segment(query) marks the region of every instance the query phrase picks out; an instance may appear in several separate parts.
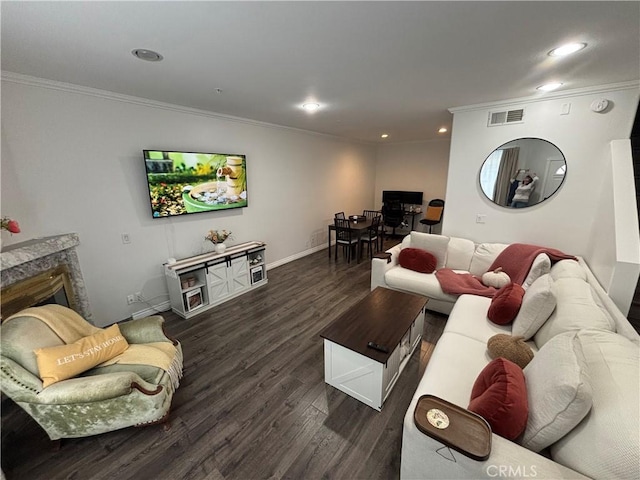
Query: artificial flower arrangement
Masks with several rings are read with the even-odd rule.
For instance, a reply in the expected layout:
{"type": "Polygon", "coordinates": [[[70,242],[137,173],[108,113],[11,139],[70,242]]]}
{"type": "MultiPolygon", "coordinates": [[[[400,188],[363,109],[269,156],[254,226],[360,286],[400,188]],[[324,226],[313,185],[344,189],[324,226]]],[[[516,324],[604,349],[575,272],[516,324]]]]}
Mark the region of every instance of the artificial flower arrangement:
{"type": "Polygon", "coordinates": [[[232,236],[232,232],[225,230],[210,230],[205,238],[214,244],[218,244],[222,243],[226,240],[232,236]]]}
{"type": "Polygon", "coordinates": [[[3,230],[6,230],[13,234],[14,233],[20,233],[21,230],[17,221],[9,218],[7,217],[3,217],[0,224],[0,228],[3,230]]]}

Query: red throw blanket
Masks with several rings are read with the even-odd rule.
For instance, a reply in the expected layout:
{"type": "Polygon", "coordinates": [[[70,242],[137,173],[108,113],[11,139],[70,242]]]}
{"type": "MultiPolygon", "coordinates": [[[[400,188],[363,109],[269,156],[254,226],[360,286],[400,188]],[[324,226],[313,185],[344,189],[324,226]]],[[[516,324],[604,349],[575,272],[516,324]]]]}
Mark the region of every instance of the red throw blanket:
{"type": "Polygon", "coordinates": [[[488,287],[483,284],[479,278],[468,273],[455,273],[452,269],[444,268],[434,272],[440,284],[442,289],[445,293],[457,295],[466,294],[470,294],[488,297],[493,297],[497,290],[495,287],[488,287]]]}
{"type": "Polygon", "coordinates": [[[504,272],[508,274],[512,282],[522,285],[530,270],[534,260],[539,254],[544,253],[548,255],[552,262],[567,259],[578,260],[575,256],[565,254],[559,250],[527,244],[514,243],[508,246],[500,253],[490,267],[488,271],[493,271],[500,266],[504,272]]]}

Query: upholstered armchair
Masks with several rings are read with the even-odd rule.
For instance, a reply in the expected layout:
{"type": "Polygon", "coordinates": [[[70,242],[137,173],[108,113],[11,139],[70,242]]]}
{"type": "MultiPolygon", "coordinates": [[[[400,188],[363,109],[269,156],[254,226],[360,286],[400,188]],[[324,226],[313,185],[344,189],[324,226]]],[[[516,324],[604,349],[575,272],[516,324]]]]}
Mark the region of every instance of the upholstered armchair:
{"type": "Polygon", "coordinates": [[[106,330],[95,328],[67,307],[48,306],[29,308],[5,320],[1,326],[0,383],[2,391],[28,413],[46,432],[52,440],[93,435],[128,427],[162,422],[167,419],[174,391],[182,374],[182,351],[180,343],[169,339],[164,333],[162,327],[164,320],[160,315],[118,324],[106,330]],[[104,362],[72,377],[50,380],[43,372],[41,352],[54,352],[80,345],[77,354],[59,354],[53,363],[64,364],[98,350],[104,350],[116,343],[114,339],[86,348],[86,334],[90,332],[101,335],[108,330],[120,330],[115,338],[123,342],[125,351],[104,362]],[[166,359],[165,363],[153,359],[155,354],[166,359]]]}

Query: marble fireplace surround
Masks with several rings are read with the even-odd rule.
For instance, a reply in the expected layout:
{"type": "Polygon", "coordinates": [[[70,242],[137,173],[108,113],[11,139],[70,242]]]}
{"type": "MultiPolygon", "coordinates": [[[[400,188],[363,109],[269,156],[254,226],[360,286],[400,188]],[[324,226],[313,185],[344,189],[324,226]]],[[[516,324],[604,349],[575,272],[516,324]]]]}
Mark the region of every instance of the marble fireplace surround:
{"type": "Polygon", "coordinates": [[[30,278],[64,264],[68,269],[75,299],[75,304],[79,313],[87,320],[93,323],[88,297],[77,254],[76,248],[80,242],[77,233],[65,234],[35,239],[3,247],[0,257],[0,272],[1,284],[3,289],[21,281],[30,278]]]}

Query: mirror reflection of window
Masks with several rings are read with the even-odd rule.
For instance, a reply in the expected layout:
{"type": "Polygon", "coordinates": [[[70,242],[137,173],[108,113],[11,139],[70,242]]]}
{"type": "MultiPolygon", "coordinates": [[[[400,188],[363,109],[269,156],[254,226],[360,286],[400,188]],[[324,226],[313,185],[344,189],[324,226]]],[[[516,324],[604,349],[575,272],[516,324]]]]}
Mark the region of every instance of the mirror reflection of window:
{"type": "Polygon", "coordinates": [[[495,193],[495,189],[498,171],[500,166],[500,162],[502,155],[502,150],[496,150],[486,159],[480,174],[480,181],[481,187],[486,196],[494,201],[495,193]]]}
{"type": "Polygon", "coordinates": [[[486,158],[479,173],[479,184],[484,195],[495,204],[507,208],[511,208],[515,205],[514,198],[518,199],[517,208],[524,208],[537,204],[554,195],[564,182],[567,167],[564,155],[557,147],[548,141],[536,138],[522,138],[502,144],[486,158]],[[527,188],[526,184],[530,183],[535,179],[531,188],[527,188]],[[523,191],[518,192],[518,188],[523,191]],[[523,181],[525,186],[523,190],[523,181]]]}

